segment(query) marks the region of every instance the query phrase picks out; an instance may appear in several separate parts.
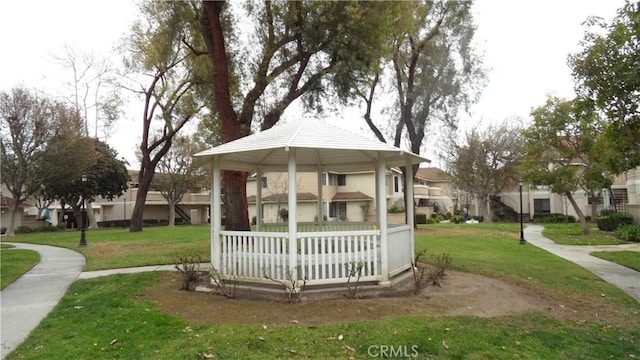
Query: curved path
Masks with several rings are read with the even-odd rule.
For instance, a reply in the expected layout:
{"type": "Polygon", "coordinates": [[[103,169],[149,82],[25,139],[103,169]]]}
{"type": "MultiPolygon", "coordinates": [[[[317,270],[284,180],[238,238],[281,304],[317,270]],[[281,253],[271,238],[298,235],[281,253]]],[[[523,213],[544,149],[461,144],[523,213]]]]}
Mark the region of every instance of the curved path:
{"type": "MultiPolygon", "coordinates": [[[[1,341],[0,358],[4,359],[11,351],[27,338],[31,331],[44,319],[65,293],[72,282],[79,278],[90,278],[118,273],[130,273],[146,271],[165,271],[174,269],[172,265],[106,270],[91,272],[82,272],[85,262],[84,256],[72,250],[51,246],[17,243],[7,243],[19,248],[31,249],[39,252],[41,257],[40,262],[31,270],[0,292],[1,318],[1,328],[0,337],[1,341]]],[[[577,264],[593,272],[604,280],[618,287],[640,302],[640,272],[589,255],[591,251],[621,249],[640,250],[640,244],[631,244],[607,246],[575,246],[559,245],[542,235],[543,226],[528,224],[524,231],[524,235],[527,242],[577,264]]]]}
{"type": "Polygon", "coordinates": [[[575,263],[594,273],[605,281],[616,286],[630,295],[640,302],[640,272],[634,270],[618,264],[589,255],[593,251],[627,250],[638,251],[638,256],[640,256],[640,243],[617,245],[599,245],[593,246],[571,245],[564,245],[558,244],[547,238],[542,235],[544,227],[540,225],[528,224],[524,230],[524,236],[527,242],[543,249],[553,254],[575,263]]]}
{"type": "Polygon", "coordinates": [[[17,248],[36,250],[40,255],[40,261],[28,272],[0,292],[1,322],[0,335],[1,341],[0,358],[3,359],[23,341],[27,338],[31,331],[37,327],[41,320],[45,318],[66,292],[71,283],[75,281],[81,273],[85,263],[85,257],[76,251],[52,246],[16,243],[9,243],[17,248]]]}

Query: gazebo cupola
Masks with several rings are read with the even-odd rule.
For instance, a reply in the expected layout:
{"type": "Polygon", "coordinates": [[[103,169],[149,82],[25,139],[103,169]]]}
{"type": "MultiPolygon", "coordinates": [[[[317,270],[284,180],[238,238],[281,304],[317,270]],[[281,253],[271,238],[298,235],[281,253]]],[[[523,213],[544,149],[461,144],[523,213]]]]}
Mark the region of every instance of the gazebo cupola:
{"type": "Polygon", "coordinates": [[[410,268],[414,250],[413,207],[406,208],[408,224],[390,227],[387,221],[386,185],[386,170],[393,167],[407,166],[406,196],[413,200],[413,176],[412,165],[430,161],[418,155],[314,119],[305,119],[297,122],[285,124],[200,152],[196,156],[210,162],[213,167],[211,209],[211,264],[221,275],[249,282],[262,282],[266,273],[270,278],[286,281],[292,276],[307,280],[307,285],[333,284],[344,283],[347,279],[345,264],[361,261],[364,265],[361,276],[361,281],[376,281],[383,285],[389,284],[391,277],[410,268]],[[296,173],[301,172],[314,172],[318,174],[318,218],[315,231],[299,231],[296,216],[296,191],[288,191],[288,227],[283,232],[263,231],[261,222],[261,185],[257,180],[257,231],[228,231],[221,228],[221,170],[255,172],[260,177],[263,172],[288,172],[288,189],[296,189],[296,173]],[[371,170],[375,172],[376,192],[375,197],[376,223],[365,228],[346,225],[339,231],[325,231],[322,214],[322,173],[326,171],[346,172],[371,170]]]}

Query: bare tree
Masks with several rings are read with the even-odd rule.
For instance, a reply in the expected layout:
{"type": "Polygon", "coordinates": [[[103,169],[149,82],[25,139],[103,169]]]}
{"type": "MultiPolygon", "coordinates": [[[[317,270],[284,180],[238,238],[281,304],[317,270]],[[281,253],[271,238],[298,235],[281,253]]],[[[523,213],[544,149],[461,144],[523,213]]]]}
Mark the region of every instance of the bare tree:
{"type": "Polygon", "coordinates": [[[492,221],[489,204],[490,196],[500,193],[506,187],[514,184],[517,171],[516,167],[521,158],[521,124],[515,119],[508,119],[499,124],[493,124],[486,126],[477,126],[466,132],[462,141],[452,141],[443,156],[446,160],[448,171],[452,176],[458,188],[473,195],[479,208],[479,212],[484,217],[485,221],[492,221]]]}

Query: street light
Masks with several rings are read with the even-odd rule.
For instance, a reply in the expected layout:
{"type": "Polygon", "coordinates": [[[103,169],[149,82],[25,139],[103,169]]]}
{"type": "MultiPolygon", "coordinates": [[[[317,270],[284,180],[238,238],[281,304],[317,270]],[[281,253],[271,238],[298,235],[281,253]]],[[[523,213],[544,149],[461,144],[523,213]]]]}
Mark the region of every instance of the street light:
{"type": "Polygon", "coordinates": [[[86,175],[82,175],[81,181],[82,183],[81,193],[82,199],[82,203],[81,224],[81,237],[80,241],[79,246],[87,246],[85,225],[85,196],[86,186],[87,180],[88,180],[86,175]]]}
{"type": "Polygon", "coordinates": [[[520,203],[520,243],[522,245],[526,245],[526,241],[524,237],[523,228],[523,201],[522,194],[523,180],[519,178],[518,183],[519,187],[520,203]]]}

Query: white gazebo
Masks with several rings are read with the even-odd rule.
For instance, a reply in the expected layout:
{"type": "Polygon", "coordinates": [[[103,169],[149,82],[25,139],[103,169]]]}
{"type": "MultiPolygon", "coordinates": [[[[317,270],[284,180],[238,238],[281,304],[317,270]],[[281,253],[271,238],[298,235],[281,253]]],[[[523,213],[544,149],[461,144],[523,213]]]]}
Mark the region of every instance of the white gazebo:
{"type": "Polygon", "coordinates": [[[407,166],[406,196],[413,200],[413,176],[412,165],[430,161],[413,153],[313,119],[305,119],[294,123],[284,124],[201,152],[195,155],[211,163],[213,169],[211,207],[211,264],[222,276],[249,282],[263,282],[265,274],[276,280],[306,279],[306,285],[320,285],[341,284],[347,281],[349,264],[358,263],[363,264],[360,281],[374,281],[381,285],[389,285],[392,277],[410,268],[414,252],[413,207],[406,208],[408,224],[390,227],[387,222],[386,183],[386,170],[393,167],[407,166]],[[296,172],[316,172],[318,176],[318,220],[313,231],[299,229],[296,217],[296,190],[288,191],[289,226],[281,232],[263,231],[261,208],[261,183],[257,180],[257,231],[225,231],[221,225],[221,170],[256,172],[259,180],[263,172],[288,172],[288,189],[296,189],[296,172]],[[375,170],[376,192],[376,223],[363,226],[345,225],[341,230],[332,222],[330,229],[322,219],[322,172],[327,171],[348,172],[375,170]]]}

